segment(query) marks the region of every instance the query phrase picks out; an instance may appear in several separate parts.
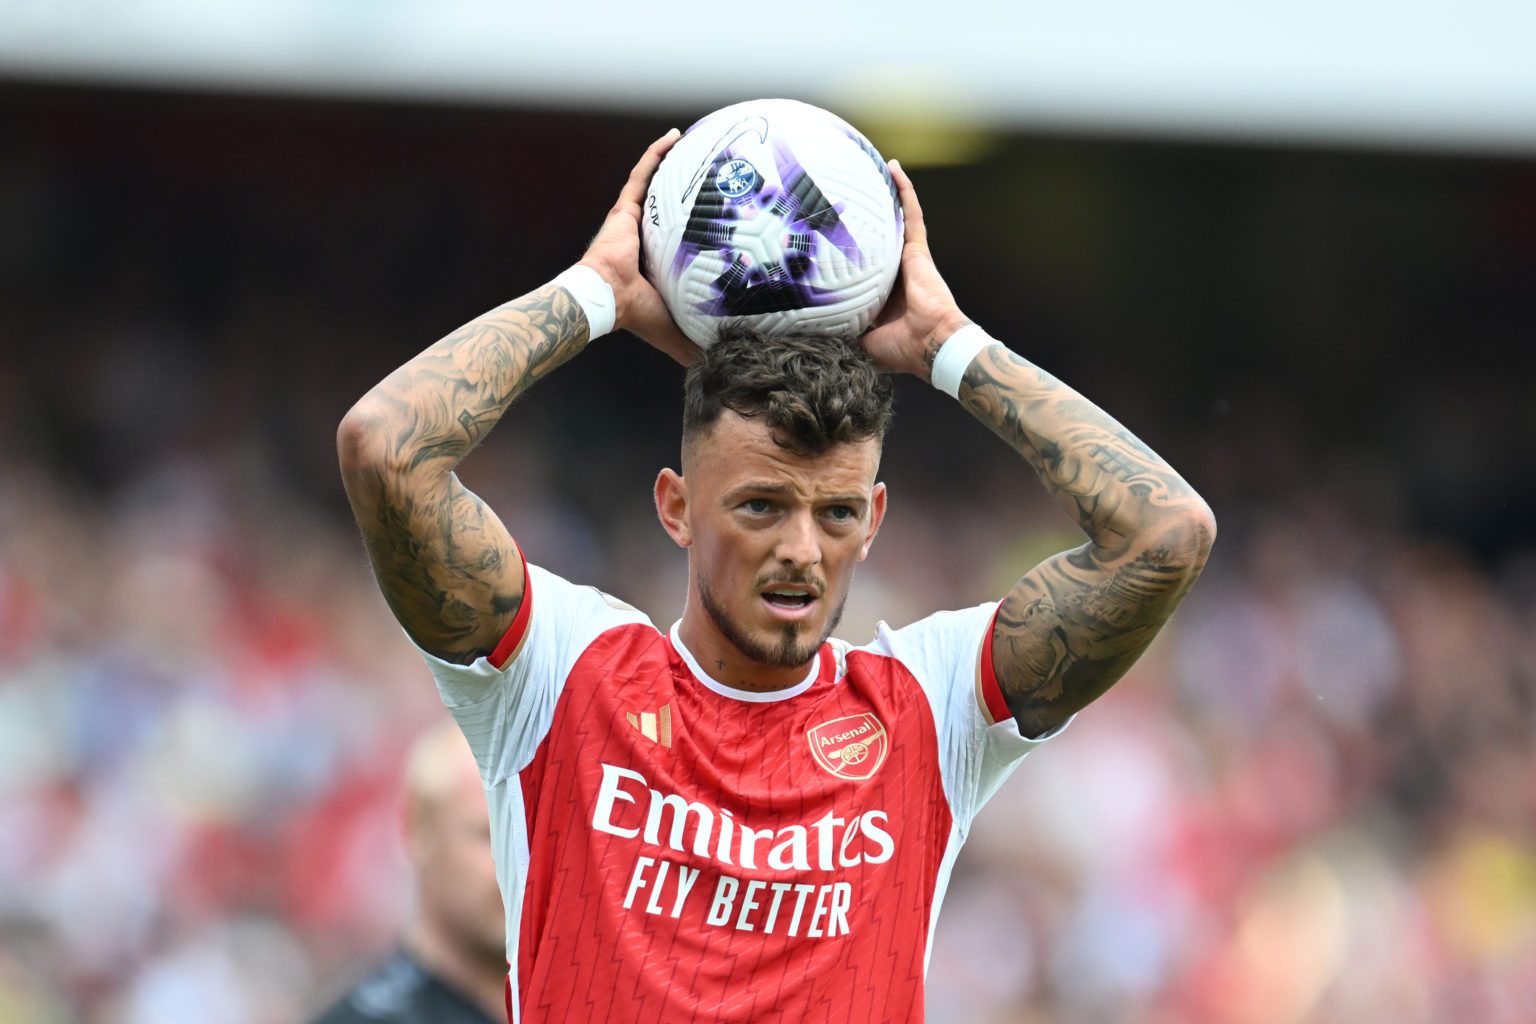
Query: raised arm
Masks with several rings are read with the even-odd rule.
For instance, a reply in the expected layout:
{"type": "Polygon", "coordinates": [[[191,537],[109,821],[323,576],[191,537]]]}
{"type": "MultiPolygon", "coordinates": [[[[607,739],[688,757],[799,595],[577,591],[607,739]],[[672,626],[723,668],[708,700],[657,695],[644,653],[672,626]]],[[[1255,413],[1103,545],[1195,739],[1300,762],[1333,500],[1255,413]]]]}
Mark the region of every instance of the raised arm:
{"type": "MultiPolygon", "coordinates": [[[[1024,457],[1053,496],[1088,536],[1086,545],[1053,556],[1028,572],[1004,597],[992,633],[992,664],[1009,707],[1025,737],[1054,729],[1113,685],[1145,650],[1202,570],[1216,532],[1213,514],[1198,494],[1161,458],[1089,400],[1000,344],[983,348],[965,370],[959,392],[960,403],[1024,457]]],[[[894,166],[907,226],[900,293],[865,343],[878,362],[929,379],[939,347],[967,322],[933,265],[918,201],[907,176],[894,166]]]]}
{"type": "MultiPolygon", "coordinates": [[[[460,482],[454,469],[485,436],[519,394],[581,350],[589,341],[589,322],[571,287],[552,283],[479,316],[399,367],[360,399],[342,420],[337,438],[343,481],[380,588],[400,623],[422,648],[447,660],[468,663],[492,651],[516,614],[524,596],[524,566],[508,531],[492,510],[460,482]]],[[[581,262],[612,288],[615,327],[625,327],[684,363],[697,352],[673,324],[660,299],[639,271],[639,216],[649,178],[678,135],[672,131],[646,150],[581,262]]]]}
{"type": "Polygon", "coordinates": [[[960,394],[962,404],[1027,459],[1051,494],[1090,538],[1082,547],[1052,556],[1026,574],[1008,593],[997,615],[993,635],[993,663],[1003,693],[1024,735],[1038,735],[1057,726],[1112,686],[1142,654],[1203,569],[1217,529],[1206,503],[1167,463],[1112,418],[1055,378],[1002,346],[985,348],[966,370],[960,394]]]}

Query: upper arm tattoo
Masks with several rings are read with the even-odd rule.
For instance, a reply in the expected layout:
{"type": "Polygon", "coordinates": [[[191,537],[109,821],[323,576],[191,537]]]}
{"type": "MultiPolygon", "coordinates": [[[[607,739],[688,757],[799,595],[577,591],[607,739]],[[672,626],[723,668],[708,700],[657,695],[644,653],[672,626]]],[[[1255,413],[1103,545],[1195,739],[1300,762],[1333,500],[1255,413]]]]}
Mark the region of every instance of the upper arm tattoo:
{"type": "Polygon", "coordinates": [[[1153,547],[1115,564],[1099,564],[1090,544],[1081,548],[1053,556],[1027,574],[1004,599],[994,624],[993,665],[1008,705],[1023,729],[1047,730],[1107,691],[1140,657],[1194,581],[1204,556],[1153,547]]]}

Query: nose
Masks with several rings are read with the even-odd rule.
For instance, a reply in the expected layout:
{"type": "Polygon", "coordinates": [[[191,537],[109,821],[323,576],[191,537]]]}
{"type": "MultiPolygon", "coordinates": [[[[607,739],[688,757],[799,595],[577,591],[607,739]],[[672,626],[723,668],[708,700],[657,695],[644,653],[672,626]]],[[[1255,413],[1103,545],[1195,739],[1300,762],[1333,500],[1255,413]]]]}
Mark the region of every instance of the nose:
{"type": "Polygon", "coordinates": [[[821,561],[820,545],[814,517],[808,510],[788,517],[778,538],[775,554],[780,562],[801,569],[807,569],[821,561]]]}

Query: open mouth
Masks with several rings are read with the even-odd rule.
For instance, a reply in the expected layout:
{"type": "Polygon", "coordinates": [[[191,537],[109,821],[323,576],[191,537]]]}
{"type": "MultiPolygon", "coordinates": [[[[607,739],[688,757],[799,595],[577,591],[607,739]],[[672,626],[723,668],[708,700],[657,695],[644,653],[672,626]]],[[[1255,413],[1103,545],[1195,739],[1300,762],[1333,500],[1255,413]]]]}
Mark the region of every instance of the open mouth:
{"type": "Polygon", "coordinates": [[[812,601],[814,596],[804,591],[789,589],[774,589],[763,592],[762,596],[770,605],[788,610],[796,610],[806,608],[812,601]]]}

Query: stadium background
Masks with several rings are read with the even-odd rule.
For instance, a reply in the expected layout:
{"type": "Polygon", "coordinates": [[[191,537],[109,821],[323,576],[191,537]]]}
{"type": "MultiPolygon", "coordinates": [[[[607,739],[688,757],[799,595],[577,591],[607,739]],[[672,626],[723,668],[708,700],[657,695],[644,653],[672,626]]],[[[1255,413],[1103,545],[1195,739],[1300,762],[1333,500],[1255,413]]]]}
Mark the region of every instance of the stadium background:
{"type": "MultiPolygon", "coordinates": [[[[1179,467],[1215,507],[1223,531],[1206,578],[1128,679],[1017,774],[982,816],[958,868],[934,949],[929,1018],[939,1024],[1517,1022],[1536,1000],[1536,550],[1530,538],[1536,462],[1536,166],[1529,147],[1228,138],[1054,124],[970,134],[956,162],[913,167],[941,267],[972,317],[1106,406],[1179,467]]],[[[28,74],[0,86],[0,1022],[291,1022],[313,1010],[390,941],[407,892],[396,836],[398,757],[410,734],[441,714],[429,681],[373,588],[334,470],[333,428],[350,402],[389,368],[468,317],[545,280],[577,256],[643,145],[702,111],[330,98],[49,81],[28,74]]],[[[538,387],[464,469],[538,562],[626,597],[666,624],[679,612],[684,563],[654,523],[648,495],[655,468],[675,460],[678,369],[621,335],[538,387]]],[[[893,513],[857,583],[841,635],[992,597],[1042,555],[1078,541],[1015,458],[938,394],[903,381],[885,468],[893,513]]],[[[874,141],[905,157],[897,125],[874,141]]]]}

